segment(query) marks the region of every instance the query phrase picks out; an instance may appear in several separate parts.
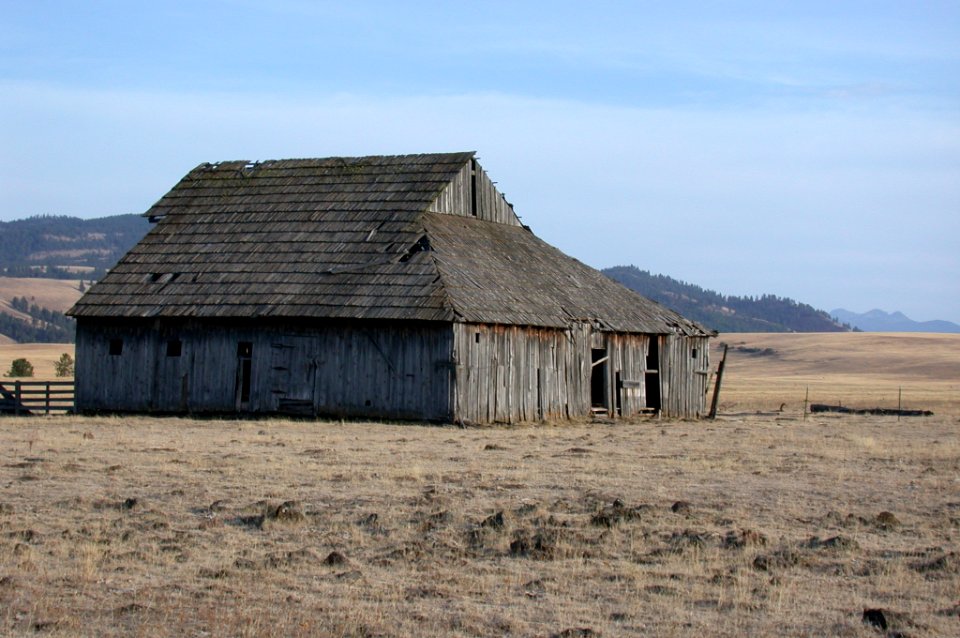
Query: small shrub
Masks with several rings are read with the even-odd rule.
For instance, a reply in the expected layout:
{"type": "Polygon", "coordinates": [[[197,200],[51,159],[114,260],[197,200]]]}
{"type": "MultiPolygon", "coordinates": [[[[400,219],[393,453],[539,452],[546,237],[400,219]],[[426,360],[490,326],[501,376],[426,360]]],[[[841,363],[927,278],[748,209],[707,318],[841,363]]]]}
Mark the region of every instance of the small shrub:
{"type": "Polygon", "coordinates": [[[34,377],[34,369],[32,364],[25,358],[20,358],[13,361],[10,368],[6,376],[11,377],[34,377]]]}
{"type": "Polygon", "coordinates": [[[58,361],[54,364],[56,376],[59,377],[69,377],[74,375],[75,361],[69,353],[63,353],[58,361]]]}

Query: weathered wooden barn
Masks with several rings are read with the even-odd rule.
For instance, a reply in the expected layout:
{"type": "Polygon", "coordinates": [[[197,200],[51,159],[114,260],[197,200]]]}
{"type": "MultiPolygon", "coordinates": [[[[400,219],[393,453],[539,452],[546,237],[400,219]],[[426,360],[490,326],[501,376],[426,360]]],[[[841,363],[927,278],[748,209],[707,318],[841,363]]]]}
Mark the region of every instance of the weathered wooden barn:
{"type": "Polygon", "coordinates": [[[94,284],[68,313],[77,319],[76,398],[78,410],[171,413],[285,413],[488,423],[658,412],[666,416],[695,417],[704,413],[708,368],[708,330],[616,283],[537,238],[518,218],[471,153],[455,153],[201,164],[145,213],[156,225],[100,282],[94,284]]]}

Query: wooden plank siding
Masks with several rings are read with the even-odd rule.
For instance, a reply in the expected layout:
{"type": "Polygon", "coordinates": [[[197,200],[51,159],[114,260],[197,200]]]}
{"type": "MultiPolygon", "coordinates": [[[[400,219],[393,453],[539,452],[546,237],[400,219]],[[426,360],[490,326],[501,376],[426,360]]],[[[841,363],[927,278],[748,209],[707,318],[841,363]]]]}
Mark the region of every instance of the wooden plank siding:
{"type": "Polygon", "coordinates": [[[589,348],[586,341],[588,326],[579,325],[567,330],[531,327],[456,323],[453,327],[456,374],[454,386],[454,413],[457,419],[482,423],[509,423],[564,419],[589,414],[589,348]]]}
{"type": "Polygon", "coordinates": [[[251,343],[250,400],[241,412],[266,413],[293,411],[304,414],[450,421],[451,334],[446,324],[377,324],[369,322],[319,322],[309,326],[277,321],[268,325],[215,325],[205,322],[156,321],[133,326],[79,320],[77,328],[77,407],[84,412],[103,411],[175,413],[226,413],[238,411],[240,377],[238,343],[251,343]],[[167,342],[176,340],[181,343],[180,356],[167,356],[167,342]],[[109,355],[110,341],[122,340],[122,353],[109,355]]]}
{"type": "Polygon", "coordinates": [[[696,417],[704,412],[706,375],[695,372],[708,369],[706,338],[696,342],[685,337],[595,332],[584,322],[565,330],[531,327],[456,323],[454,327],[454,357],[456,370],[453,413],[456,419],[481,423],[512,423],[587,417],[591,409],[591,347],[604,347],[608,357],[604,364],[604,401],[608,416],[630,417],[649,412],[644,380],[650,339],[658,339],[670,345],[660,351],[669,361],[666,365],[679,365],[679,372],[664,376],[662,415],[670,417],[696,417]],[[690,343],[698,346],[698,359],[692,359],[690,343]]]}
{"type": "Polygon", "coordinates": [[[604,344],[609,360],[605,382],[606,403],[610,416],[634,416],[643,412],[647,407],[644,379],[646,371],[646,358],[651,338],[657,339],[656,335],[644,335],[611,333],[605,335],[604,344]]]}
{"type": "Polygon", "coordinates": [[[688,418],[698,418],[706,414],[706,397],[709,372],[709,348],[708,337],[700,337],[668,335],[661,338],[660,359],[660,372],[662,411],[665,416],[688,418]]]}
{"type": "Polygon", "coordinates": [[[522,226],[512,206],[498,190],[487,174],[474,159],[467,162],[427,209],[427,212],[450,214],[515,226],[522,226]]]}

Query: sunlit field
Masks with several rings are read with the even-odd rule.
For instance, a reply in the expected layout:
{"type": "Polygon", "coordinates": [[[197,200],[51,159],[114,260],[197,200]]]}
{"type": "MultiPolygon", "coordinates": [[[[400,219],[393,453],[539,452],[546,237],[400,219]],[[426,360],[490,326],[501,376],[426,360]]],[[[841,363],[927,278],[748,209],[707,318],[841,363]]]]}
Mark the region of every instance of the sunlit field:
{"type": "Polygon", "coordinates": [[[878,355],[874,341],[820,335],[822,348],[802,336],[721,335],[731,346],[717,421],[646,420],[467,429],[406,424],[279,420],[208,420],[138,417],[0,417],[0,634],[24,636],[477,636],[687,636],[877,636],[885,633],[863,622],[864,609],[883,609],[888,630],[912,636],[956,636],[960,627],[960,412],[956,390],[956,342],[948,338],[926,349],[899,342],[878,355]],[[902,386],[906,405],[933,409],[935,416],[914,418],[802,414],[806,386],[813,400],[875,407],[902,386]],[[888,366],[889,351],[915,358],[918,365],[888,379],[875,371],[888,366]],[[761,357],[733,350],[734,344],[774,349],[761,357]]]}

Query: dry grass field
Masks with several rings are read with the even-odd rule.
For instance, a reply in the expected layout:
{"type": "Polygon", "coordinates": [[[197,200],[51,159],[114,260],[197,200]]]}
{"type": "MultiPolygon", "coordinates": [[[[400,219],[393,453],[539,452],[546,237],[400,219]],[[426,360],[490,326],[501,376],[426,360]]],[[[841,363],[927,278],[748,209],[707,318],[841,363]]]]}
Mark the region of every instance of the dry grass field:
{"type": "MultiPolygon", "coordinates": [[[[82,293],[78,290],[80,280],[70,280],[31,278],[16,278],[0,276],[0,313],[8,314],[22,320],[31,320],[27,314],[16,310],[9,304],[14,297],[25,297],[33,304],[56,311],[66,311],[79,299],[82,293]]],[[[16,343],[6,335],[0,334],[0,347],[16,343]]],[[[4,352],[0,350],[0,358],[4,352]]]]}
{"type": "Polygon", "coordinates": [[[926,351],[898,344],[888,350],[914,353],[918,366],[889,380],[938,414],[922,418],[802,414],[803,389],[834,393],[846,405],[874,406],[883,395],[863,396],[882,380],[874,341],[835,341],[829,354],[795,335],[723,335],[731,346],[720,419],[712,422],[648,420],[473,429],[386,424],[271,420],[250,421],[98,417],[0,418],[0,635],[27,636],[621,636],[957,636],[960,632],[960,404],[956,390],[956,342],[944,336],[926,351]],[[885,632],[861,621],[867,608],[887,609],[885,632]],[[734,344],[776,351],[756,357],[734,344]],[[953,375],[935,388],[919,379],[953,375]],[[822,355],[820,377],[811,370],[822,355]]]}
{"type": "Polygon", "coordinates": [[[39,381],[54,380],[71,380],[57,377],[54,365],[65,352],[74,358],[75,351],[74,344],[30,344],[0,343],[0,383],[13,380],[5,376],[10,369],[12,361],[18,358],[26,358],[34,367],[34,378],[25,380],[39,381]]]}
{"type": "Polygon", "coordinates": [[[0,277],[0,311],[13,312],[9,307],[9,301],[15,297],[26,297],[33,303],[52,310],[61,311],[66,311],[79,299],[82,294],[79,290],[79,280],[0,277]]]}
{"type": "Polygon", "coordinates": [[[784,411],[801,414],[807,390],[812,403],[839,404],[857,408],[897,407],[898,391],[902,390],[903,408],[926,409],[936,412],[956,410],[960,404],[960,334],[896,333],[730,333],[721,335],[714,341],[711,355],[714,369],[720,361],[723,342],[729,346],[728,362],[721,391],[721,412],[778,410],[784,404],[784,411]]]}

